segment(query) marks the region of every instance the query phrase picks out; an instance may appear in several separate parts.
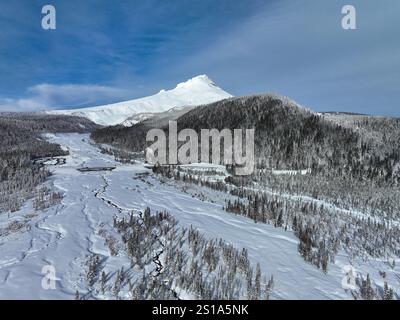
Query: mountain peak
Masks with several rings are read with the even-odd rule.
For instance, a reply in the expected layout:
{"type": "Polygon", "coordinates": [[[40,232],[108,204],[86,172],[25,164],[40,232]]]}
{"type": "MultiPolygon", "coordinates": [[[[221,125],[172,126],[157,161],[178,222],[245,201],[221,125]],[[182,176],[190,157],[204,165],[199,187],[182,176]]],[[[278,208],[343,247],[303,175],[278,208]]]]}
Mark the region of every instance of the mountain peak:
{"type": "Polygon", "coordinates": [[[206,75],[200,75],[195,77],[194,77],[184,82],[180,83],[176,86],[176,89],[181,88],[189,88],[193,86],[200,85],[216,86],[216,84],[206,75]]]}
{"type": "Polygon", "coordinates": [[[185,89],[189,90],[193,88],[201,88],[205,89],[208,87],[214,87],[218,88],[214,81],[211,80],[207,75],[203,74],[204,75],[199,75],[177,84],[175,88],[170,90],[162,89],[157,93],[159,94],[163,94],[176,91],[177,90],[181,89],[185,89]]]}

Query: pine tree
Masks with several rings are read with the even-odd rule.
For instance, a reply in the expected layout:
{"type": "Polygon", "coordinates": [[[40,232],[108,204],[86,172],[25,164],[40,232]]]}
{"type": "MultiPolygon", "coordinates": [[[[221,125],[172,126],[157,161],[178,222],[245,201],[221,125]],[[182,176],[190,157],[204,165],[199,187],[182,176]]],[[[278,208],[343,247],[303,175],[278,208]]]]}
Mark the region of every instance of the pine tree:
{"type": "Polygon", "coordinates": [[[292,226],[293,231],[296,233],[298,229],[297,228],[297,216],[295,215],[293,219],[292,226]]]}
{"type": "Polygon", "coordinates": [[[383,300],[393,300],[394,294],[393,289],[388,286],[387,282],[385,282],[384,285],[384,287],[383,300]]]}
{"type": "Polygon", "coordinates": [[[361,297],[365,300],[373,300],[375,296],[375,294],[371,284],[371,282],[369,274],[367,274],[367,279],[362,281],[361,291],[360,289],[361,297]]]}
{"type": "Polygon", "coordinates": [[[256,300],[260,299],[261,291],[261,271],[259,263],[257,263],[256,270],[256,274],[254,288],[254,294],[256,300]]]}
{"type": "Polygon", "coordinates": [[[104,271],[103,270],[101,277],[101,290],[102,294],[104,294],[106,290],[107,277],[104,271]]]}
{"type": "Polygon", "coordinates": [[[282,211],[281,213],[280,211],[276,224],[277,227],[282,227],[283,223],[282,211]]]}
{"type": "Polygon", "coordinates": [[[265,300],[269,300],[270,298],[270,296],[272,292],[274,284],[273,276],[272,275],[268,282],[266,286],[265,293],[265,300]]]}

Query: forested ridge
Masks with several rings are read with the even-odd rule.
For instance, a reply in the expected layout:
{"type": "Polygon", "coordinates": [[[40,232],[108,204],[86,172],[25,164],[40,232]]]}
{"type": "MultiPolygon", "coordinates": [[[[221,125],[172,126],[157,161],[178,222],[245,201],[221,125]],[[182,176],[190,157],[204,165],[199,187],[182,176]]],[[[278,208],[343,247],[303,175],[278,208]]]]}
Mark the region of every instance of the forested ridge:
{"type": "MultiPolygon", "coordinates": [[[[359,179],[374,179],[386,184],[397,185],[400,173],[399,161],[400,157],[399,141],[400,131],[400,119],[343,114],[335,120],[327,115],[322,115],[302,107],[287,98],[276,95],[267,94],[236,98],[231,98],[193,109],[177,119],[178,129],[191,128],[197,131],[214,128],[221,130],[225,128],[234,129],[255,128],[255,150],[258,169],[287,169],[296,170],[308,168],[312,168],[314,172],[324,172],[328,174],[350,175],[359,179]]],[[[111,144],[115,146],[133,151],[143,151],[147,145],[145,140],[146,134],[150,128],[157,127],[157,122],[144,121],[131,127],[114,126],[97,130],[92,133],[92,138],[97,142],[111,144]]],[[[167,133],[166,123],[160,122],[167,133]]]]}

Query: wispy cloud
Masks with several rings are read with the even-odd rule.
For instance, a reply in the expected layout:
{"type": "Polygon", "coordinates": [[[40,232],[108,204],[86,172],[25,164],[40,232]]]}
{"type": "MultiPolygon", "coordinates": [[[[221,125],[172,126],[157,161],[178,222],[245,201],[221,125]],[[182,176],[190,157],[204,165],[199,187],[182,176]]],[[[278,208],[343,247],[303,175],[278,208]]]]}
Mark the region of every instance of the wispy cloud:
{"type": "Polygon", "coordinates": [[[34,111],[52,109],[87,106],[102,103],[109,103],[129,98],[131,94],[131,90],[117,88],[108,86],[92,85],[82,85],[70,84],[63,85],[41,84],[27,88],[26,97],[14,99],[15,98],[6,98],[0,99],[0,111],[34,111]]]}
{"type": "Polygon", "coordinates": [[[400,110],[396,107],[399,98],[400,77],[399,42],[393,41],[400,30],[398,17],[400,12],[400,1],[388,0],[379,4],[370,0],[353,0],[357,13],[358,29],[349,31],[341,28],[341,8],[347,2],[340,0],[325,1],[305,0],[282,0],[278,2],[269,2],[256,14],[229,30],[213,42],[205,44],[203,49],[179,62],[174,70],[178,74],[190,70],[209,74],[229,92],[238,95],[271,91],[287,95],[315,110],[322,111],[333,110],[392,115],[400,115],[400,110]]]}

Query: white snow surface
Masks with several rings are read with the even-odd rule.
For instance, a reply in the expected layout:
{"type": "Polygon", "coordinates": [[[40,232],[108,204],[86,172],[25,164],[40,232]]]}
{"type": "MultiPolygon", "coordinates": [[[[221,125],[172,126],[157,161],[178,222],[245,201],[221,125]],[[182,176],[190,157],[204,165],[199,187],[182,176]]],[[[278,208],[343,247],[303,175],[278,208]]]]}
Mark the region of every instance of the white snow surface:
{"type": "MultiPolygon", "coordinates": [[[[350,295],[340,286],[344,277],[343,267],[351,263],[344,253],[339,254],[335,263],[330,265],[328,275],[302,259],[297,250],[298,239],[291,232],[265,224],[255,222],[245,217],[232,214],[223,210],[224,200],[209,202],[199,200],[171,185],[162,183],[150,174],[145,180],[133,178],[138,174],[151,171],[145,168],[143,164],[126,165],[115,162],[111,156],[103,154],[94,146],[90,144],[88,135],[76,134],[59,134],[47,136],[53,142],[58,143],[71,151],[65,164],[52,167],[53,173],[48,183],[55,189],[65,194],[61,204],[41,212],[35,212],[29,202],[17,213],[0,215],[0,229],[14,220],[22,221],[28,219],[28,228],[0,239],[0,299],[74,299],[75,291],[85,292],[85,257],[94,253],[100,255],[106,271],[123,267],[129,269],[130,260],[123,256],[112,256],[98,233],[103,226],[113,226],[113,217],[119,214],[116,209],[95,196],[96,190],[103,190],[101,194],[118,207],[133,211],[149,207],[153,210],[167,210],[178,220],[180,225],[187,227],[192,225],[200,230],[206,237],[223,239],[239,249],[247,247],[252,264],[259,261],[263,275],[274,277],[273,299],[351,299],[350,295]],[[46,290],[42,288],[42,267],[49,264],[55,267],[57,280],[55,290],[46,290]],[[80,173],[75,168],[89,166],[117,166],[113,172],[102,172],[80,173]],[[37,214],[37,216],[27,219],[28,214],[37,214]]],[[[369,272],[373,280],[379,278],[378,271],[385,262],[373,261],[354,266],[364,273],[369,272]]],[[[217,198],[217,192],[210,190],[212,194],[217,198]]],[[[185,297],[183,292],[181,298],[185,297]]]]}
{"type": "Polygon", "coordinates": [[[118,103],[101,106],[91,107],[78,109],[62,110],[57,110],[45,111],[49,114],[60,114],[80,116],[85,117],[98,124],[103,125],[115,125],[123,123],[126,119],[140,113],[151,113],[168,111],[173,108],[187,106],[197,106],[214,102],[232,97],[231,95],[220,88],[206,75],[200,75],[177,85],[173,90],[162,90],[158,93],[151,96],[118,103]]]}

